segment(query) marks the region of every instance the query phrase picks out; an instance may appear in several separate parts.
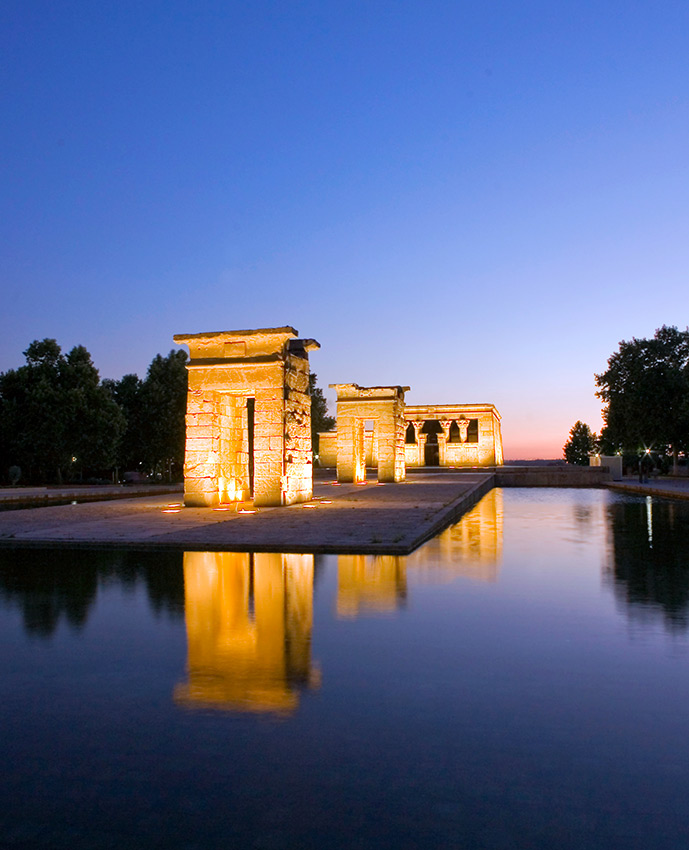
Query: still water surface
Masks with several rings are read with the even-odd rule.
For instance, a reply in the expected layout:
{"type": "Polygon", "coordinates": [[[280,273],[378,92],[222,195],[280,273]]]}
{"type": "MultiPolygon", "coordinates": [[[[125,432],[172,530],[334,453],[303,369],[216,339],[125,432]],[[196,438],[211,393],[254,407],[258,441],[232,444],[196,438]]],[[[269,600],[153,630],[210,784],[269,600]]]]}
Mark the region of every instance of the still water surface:
{"type": "Polygon", "coordinates": [[[620,496],[597,490],[519,490],[492,491],[459,523],[408,557],[33,551],[0,551],[0,846],[10,848],[392,848],[675,848],[689,846],[689,504],[620,496]]]}

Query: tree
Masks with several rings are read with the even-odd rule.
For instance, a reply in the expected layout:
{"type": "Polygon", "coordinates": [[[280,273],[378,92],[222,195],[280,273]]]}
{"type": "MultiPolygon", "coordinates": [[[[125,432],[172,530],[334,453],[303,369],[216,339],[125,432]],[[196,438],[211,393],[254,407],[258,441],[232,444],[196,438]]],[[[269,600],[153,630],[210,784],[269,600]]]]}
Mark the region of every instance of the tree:
{"type": "Polygon", "coordinates": [[[144,432],[144,426],[142,404],[142,382],[136,374],[126,374],[118,381],[108,382],[113,397],[122,410],[126,421],[126,425],[119,444],[117,459],[117,465],[123,471],[132,470],[138,470],[143,461],[145,453],[143,436],[144,432]]]}
{"type": "Polygon", "coordinates": [[[150,364],[146,377],[141,387],[140,430],[142,437],[142,460],[151,472],[167,475],[169,479],[180,476],[184,465],[188,376],[186,367],[187,355],[185,350],[170,350],[168,356],[157,355],[150,364]]]}
{"type": "Polygon", "coordinates": [[[662,326],[651,339],[635,339],[620,342],[618,351],[609,358],[607,371],[595,376],[598,397],[605,403],[603,414],[605,425],[602,435],[607,445],[629,453],[637,454],[650,447],[662,454],[671,453],[676,471],[679,452],[687,449],[689,442],[689,330],[680,331],[675,327],[662,326]]]}
{"type": "Polygon", "coordinates": [[[563,447],[564,457],[567,463],[585,466],[589,466],[589,455],[596,449],[596,435],[592,432],[587,424],[578,420],[569,431],[569,438],[563,447]]]}
{"type": "Polygon", "coordinates": [[[24,479],[47,480],[62,473],[57,471],[64,465],[66,420],[61,402],[60,383],[65,364],[65,359],[56,341],[51,338],[32,342],[24,353],[26,365],[0,375],[0,432],[2,436],[3,456],[3,473],[8,462],[21,466],[24,479]]]}
{"type": "Polygon", "coordinates": [[[110,469],[116,465],[118,443],[126,424],[125,417],[113,397],[107,384],[103,384],[89,353],[83,346],[76,346],[66,355],[67,367],[64,373],[64,395],[68,410],[69,423],[68,430],[68,447],[72,457],[77,457],[78,468],[97,472],[110,469]]]}
{"type": "Polygon", "coordinates": [[[318,453],[318,433],[331,430],[335,427],[336,421],[334,417],[328,415],[327,403],[322,389],[316,386],[317,381],[317,377],[316,373],[311,372],[309,376],[309,387],[311,398],[311,425],[312,449],[314,453],[318,453]]]}
{"type": "Polygon", "coordinates": [[[3,456],[23,468],[26,478],[41,481],[70,477],[76,470],[100,473],[111,468],[115,461],[118,440],[124,427],[124,418],[107,385],[102,383],[88,351],[82,346],[76,346],[65,356],[54,338],[32,342],[24,353],[26,365],[0,375],[0,434],[2,438],[3,456]]]}

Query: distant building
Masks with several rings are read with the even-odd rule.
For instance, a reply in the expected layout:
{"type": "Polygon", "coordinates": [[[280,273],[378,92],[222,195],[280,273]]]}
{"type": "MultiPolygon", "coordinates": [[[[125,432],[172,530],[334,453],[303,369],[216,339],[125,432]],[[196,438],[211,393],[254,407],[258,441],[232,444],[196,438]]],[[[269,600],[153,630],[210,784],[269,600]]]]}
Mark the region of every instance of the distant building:
{"type": "MultiPolygon", "coordinates": [[[[403,416],[406,423],[404,450],[406,467],[483,467],[503,464],[503,456],[500,414],[493,404],[456,404],[452,405],[409,405],[404,407],[403,416]]],[[[363,450],[367,466],[375,468],[378,464],[379,442],[375,419],[363,420],[363,450]]],[[[319,433],[319,461],[321,466],[337,467],[338,431],[319,433]]]]}

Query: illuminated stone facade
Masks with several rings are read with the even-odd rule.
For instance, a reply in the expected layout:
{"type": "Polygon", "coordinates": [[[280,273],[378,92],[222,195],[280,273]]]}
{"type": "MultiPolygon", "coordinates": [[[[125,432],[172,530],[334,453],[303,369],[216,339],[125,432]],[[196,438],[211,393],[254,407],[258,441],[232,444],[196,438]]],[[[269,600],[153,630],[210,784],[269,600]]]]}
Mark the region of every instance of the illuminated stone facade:
{"type": "Polygon", "coordinates": [[[500,415],[493,404],[466,404],[462,405],[406,406],[404,413],[407,424],[405,439],[406,466],[478,467],[502,465],[503,457],[500,415]]]}
{"type": "Polygon", "coordinates": [[[372,444],[371,455],[375,457],[378,470],[378,480],[382,482],[399,482],[405,478],[405,447],[404,394],[408,387],[394,386],[362,387],[356,384],[330,384],[337,391],[337,479],[342,482],[365,482],[367,456],[365,441],[366,425],[369,424],[372,444]]]}
{"type": "MultiPolygon", "coordinates": [[[[465,404],[463,405],[405,406],[403,414],[405,421],[405,435],[404,450],[406,467],[434,466],[449,467],[480,467],[502,465],[503,457],[500,415],[493,404],[465,404]]],[[[339,418],[338,430],[319,433],[319,464],[325,467],[334,467],[338,465],[339,451],[339,418]]],[[[363,428],[363,450],[367,466],[376,467],[378,463],[378,449],[374,431],[363,428]]]]}
{"type": "Polygon", "coordinates": [[[314,339],[298,339],[294,327],[177,335],[174,340],[189,347],[189,384],[186,422],[185,483],[185,506],[213,506],[218,504],[253,499],[256,505],[286,505],[310,499],[312,495],[312,467],[308,352],[320,347],[314,339]]]}

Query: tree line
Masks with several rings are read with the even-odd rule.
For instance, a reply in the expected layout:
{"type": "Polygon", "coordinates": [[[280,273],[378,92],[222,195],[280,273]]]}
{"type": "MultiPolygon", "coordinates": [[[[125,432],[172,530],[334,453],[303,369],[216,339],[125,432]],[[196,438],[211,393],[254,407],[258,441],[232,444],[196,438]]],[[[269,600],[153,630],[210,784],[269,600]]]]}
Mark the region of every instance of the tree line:
{"type": "MultiPolygon", "coordinates": [[[[187,389],[187,353],[181,349],[154,357],[143,380],[135,374],[127,374],[119,380],[101,379],[86,347],[76,346],[65,354],[54,338],[33,341],[24,353],[25,365],[0,374],[0,480],[14,484],[118,481],[128,472],[167,482],[181,479],[183,475],[187,389]]],[[[310,381],[313,438],[316,447],[317,432],[331,429],[335,423],[328,413],[322,390],[316,386],[316,374],[311,372],[310,381]]]]}
{"type": "Polygon", "coordinates": [[[681,331],[676,326],[663,326],[655,331],[654,337],[620,342],[618,350],[607,360],[607,370],[595,375],[596,395],[604,402],[603,413],[604,425],[599,436],[592,433],[587,425],[579,421],[573,427],[564,448],[565,459],[569,462],[587,464],[589,452],[598,451],[606,455],[623,454],[627,466],[637,462],[640,457],[650,455],[660,468],[678,470],[681,456],[685,457],[689,449],[689,329],[681,331]]]}
{"type": "Polygon", "coordinates": [[[125,375],[120,381],[101,380],[90,354],[84,346],[76,346],[65,354],[54,338],[33,341],[24,353],[25,365],[0,374],[0,468],[3,479],[13,483],[61,483],[67,481],[95,481],[118,480],[126,470],[168,481],[181,478],[184,458],[186,396],[187,392],[186,351],[174,350],[164,357],[159,354],[153,359],[143,380],[134,374],[125,375]]]}

